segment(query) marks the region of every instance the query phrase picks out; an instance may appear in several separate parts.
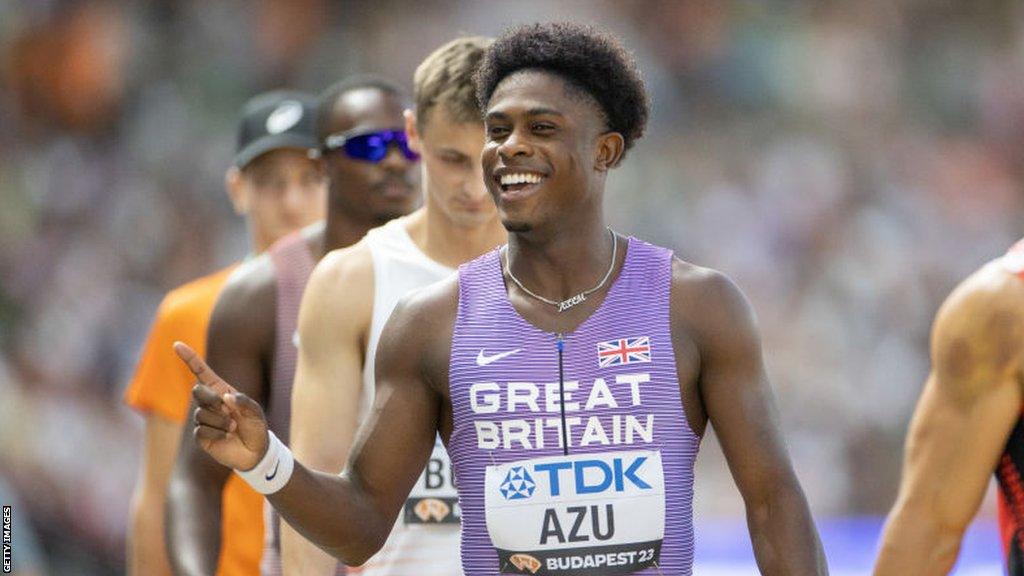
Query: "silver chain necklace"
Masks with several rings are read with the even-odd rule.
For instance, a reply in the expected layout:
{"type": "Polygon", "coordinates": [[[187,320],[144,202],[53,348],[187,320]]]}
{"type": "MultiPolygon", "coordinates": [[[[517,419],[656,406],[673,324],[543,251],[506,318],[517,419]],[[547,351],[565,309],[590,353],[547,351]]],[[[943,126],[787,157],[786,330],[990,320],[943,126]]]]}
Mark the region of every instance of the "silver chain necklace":
{"type": "Polygon", "coordinates": [[[510,261],[507,249],[506,250],[506,260],[505,271],[511,280],[522,290],[530,296],[538,300],[556,307],[559,313],[563,312],[585,301],[586,297],[591,294],[602,288],[608,280],[615,266],[617,253],[617,237],[611,229],[607,228],[613,240],[613,247],[611,261],[609,268],[604,276],[597,285],[576,295],[561,301],[552,300],[537,294],[525,287],[514,275],[511,270],[510,261]]]}

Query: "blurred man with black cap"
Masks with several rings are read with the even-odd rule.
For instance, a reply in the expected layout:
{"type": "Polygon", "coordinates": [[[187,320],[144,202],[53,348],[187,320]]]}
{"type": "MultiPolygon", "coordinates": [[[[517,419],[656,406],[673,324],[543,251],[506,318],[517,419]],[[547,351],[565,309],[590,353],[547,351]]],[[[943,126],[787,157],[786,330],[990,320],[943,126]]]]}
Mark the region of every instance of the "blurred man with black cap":
{"type": "MultiPolygon", "coordinates": [[[[169,347],[172,342],[183,339],[205,351],[207,325],[217,297],[237,263],[186,284],[169,292],[161,303],[134,376],[125,394],[125,403],[145,415],[144,451],[131,509],[128,573],[152,575],[171,574],[164,541],[164,510],[168,484],[194,377],[180,367],[169,347]]],[[[326,179],[317,153],[318,146],[315,131],[315,99],[309,94],[277,90],[254,97],[243,106],[234,161],[225,176],[225,185],[235,212],[246,219],[252,253],[263,252],[280,237],[323,218],[326,179]]],[[[262,543],[262,498],[238,480],[228,483],[224,492],[224,553],[218,574],[252,574],[257,570],[262,543]]]]}
{"type": "MultiPolygon", "coordinates": [[[[280,437],[287,438],[291,408],[291,389],[298,357],[296,333],[300,300],[315,263],[330,251],[357,243],[370,229],[413,211],[419,203],[417,154],[411,150],[405,133],[403,112],[411,102],[404,90],[389,81],[372,77],[354,77],[329,87],[320,98],[316,122],[329,184],[326,221],[286,236],[272,246],[265,255],[243,264],[231,277],[216,301],[209,325],[207,359],[220,372],[228,375],[248,394],[266,404],[273,428],[280,437]]],[[[222,490],[226,483],[237,481],[230,469],[218,464],[193,442],[184,442],[173,471],[168,498],[168,545],[176,574],[208,575],[216,568],[219,555],[223,566],[221,527],[227,517],[222,515],[222,490]]],[[[268,505],[266,546],[260,568],[264,575],[280,574],[279,521],[268,505]]]]}

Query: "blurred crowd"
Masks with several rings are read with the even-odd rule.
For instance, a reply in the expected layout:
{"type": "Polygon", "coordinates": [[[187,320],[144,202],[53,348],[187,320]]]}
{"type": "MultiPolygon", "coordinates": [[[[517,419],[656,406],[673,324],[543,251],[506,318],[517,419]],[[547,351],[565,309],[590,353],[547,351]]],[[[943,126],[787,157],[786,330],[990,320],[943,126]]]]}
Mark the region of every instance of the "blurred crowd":
{"type": "MultiPolygon", "coordinates": [[[[245,232],[223,193],[223,173],[230,163],[238,107],[256,92],[283,86],[316,91],[352,72],[376,72],[410,85],[413,68],[431,50],[459,33],[497,34],[509,24],[563,18],[609,27],[636,53],[655,105],[646,135],[610,179],[607,208],[615,228],[673,248],[686,260],[723,270],[746,292],[758,314],[787,439],[814,512],[823,516],[885,514],[896,492],[905,427],[928,368],[928,335],[934,311],[958,280],[1024,234],[1024,4],[1017,2],[714,0],[521,2],[262,0],[253,1],[0,1],[0,391],[0,473],[37,533],[40,555],[54,573],[117,573],[122,567],[128,505],[141,451],[141,420],[120,402],[159,300],[168,289],[245,256],[245,232]]],[[[697,516],[736,515],[743,509],[711,433],[698,466],[697,516]]]]}

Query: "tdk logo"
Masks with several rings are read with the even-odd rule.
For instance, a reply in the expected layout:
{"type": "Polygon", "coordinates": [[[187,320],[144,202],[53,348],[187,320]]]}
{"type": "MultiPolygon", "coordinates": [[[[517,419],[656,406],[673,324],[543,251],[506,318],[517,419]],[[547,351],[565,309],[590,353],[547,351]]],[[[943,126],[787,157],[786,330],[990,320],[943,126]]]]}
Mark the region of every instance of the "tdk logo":
{"type": "Polygon", "coordinates": [[[651,490],[651,486],[637,475],[648,456],[640,456],[632,459],[617,457],[607,460],[580,460],[573,462],[554,462],[534,465],[534,473],[539,474],[546,472],[548,476],[551,496],[560,496],[562,487],[560,471],[572,471],[572,480],[576,494],[590,494],[608,491],[624,492],[627,482],[642,490],[651,490]]]}
{"type": "Polygon", "coordinates": [[[516,466],[510,469],[499,489],[506,500],[512,500],[525,499],[531,497],[536,489],[536,485],[532,478],[523,466],[516,466]]]}

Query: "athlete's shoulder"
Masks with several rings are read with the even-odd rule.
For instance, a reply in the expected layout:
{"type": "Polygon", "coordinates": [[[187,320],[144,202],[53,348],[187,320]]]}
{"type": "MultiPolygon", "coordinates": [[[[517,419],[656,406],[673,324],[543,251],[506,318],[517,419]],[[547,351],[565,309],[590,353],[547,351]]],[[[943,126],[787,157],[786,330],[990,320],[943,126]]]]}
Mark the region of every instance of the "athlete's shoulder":
{"type": "Polygon", "coordinates": [[[320,281],[341,282],[352,283],[351,279],[364,280],[373,276],[373,255],[367,236],[350,246],[333,250],[327,253],[317,265],[314,271],[314,275],[320,277],[320,281]]]}
{"type": "Polygon", "coordinates": [[[672,263],[672,290],[673,302],[685,304],[685,308],[695,309],[704,314],[713,314],[716,310],[722,312],[746,312],[750,306],[745,296],[735,282],[725,274],[717,270],[693,264],[673,256],[672,263]]]}
{"type": "Polygon", "coordinates": [[[374,273],[373,256],[365,237],[351,246],[330,251],[321,259],[312,272],[306,291],[308,300],[318,302],[317,306],[329,306],[349,309],[346,315],[351,314],[351,309],[361,309],[371,304],[374,290],[374,273]]]}
{"type": "Polygon", "coordinates": [[[448,365],[457,311],[459,290],[457,277],[453,275],[433,284],[417,289],[406,295],[399,301],[389,319],[381,336],[381,343],[378,349],[378,367],[382,358],[404,357],[414,359],[420,373],[424,375],[438,391],[445,390],[447,386],[448,365]]]}
{"type": "Polygon", "coordinates": [[[169,291],[165,296],[160,306],[157,319],[162,322],[190,321],[199,316],[208,316],[219,294],[238,264],[236,263],[210,274],[191,281],[169,291]]]}
{"type": "Polygon", "coordinates": [[[272,296],[275,283],[275,274],[273,262],[269,255],[265,253],[249,259],[241,264],[231,273],[223,287],[218,302],[218,306],[226,302],[241,304],[264,300],[269,290],[272,296]]]}
{"type": "Polygon", "coordinates": [[[696,265],[674,257],[672,265],[671,315],[674,335],[687,334],[693,338],[699,349],[705,352],[713,352],[721,350],[755,350],[759,345],[760,337],[755,314],[751,305],[736,283],[725,274],[717,270],[696,265]]]}
{"type": "Polygon", "coordinates": [[[453,320],[457,312],[459,292],[459,284],[458,275],[453,274],[437,282],[417,289],[404,296],[399,302],[399,306],[408,317],[420,318],[431,323],[439,321],[446,322],[453,320]]]}
{"type": "Polygon", "coordinates": [[[979,318],[1000,310],[1018,309],[1024,313],[1024,279],[1020,278],[1017,271],[1009,265],[1005,256],[986,263],[961,282],[950,294],[939,310],[938,319],[944,319],[948,316],[963,316],[965,320],[979,318]]]}
{"type": "Polygon", "coordinates": [[[963,334],[969,334],[982,340],[1016,337],[1024,344],[1024,281],[1006,267],[1003,259],[999,258],[985,264],[965,279],[951,292],[938,311],[933,333],[935,337],[948,336],[956,338],[963,334]],[[1010,330],[1016,326],[1020,331],[1010,330]]]}
{"type": "Polygon", "coordinates": [[[1024,344],[1024,281],[1006,268],[1002,258],[987,263],[961,282],[949,295],[938,311],[932,331],[932,350],[934,370],[943,382],[952,382],[968,391],[993,383],[998,375],[1020,370],[1024,344]]]}
{"type": "Polygon", "coordinates": [[[452,333],[457,312],[459,292],[458,279],[455,274],[435,283],[414,290],[402,297],[398,302],[389,320],[389,324],[393,324],[395,328],[417,334],[431,340],[442,340],[444,335],[452,333]]]}

